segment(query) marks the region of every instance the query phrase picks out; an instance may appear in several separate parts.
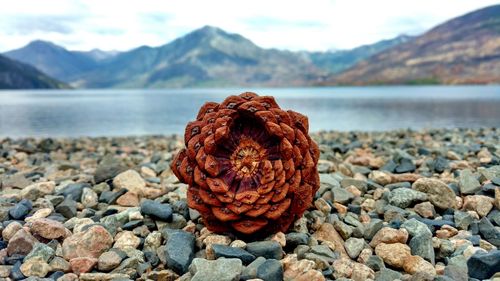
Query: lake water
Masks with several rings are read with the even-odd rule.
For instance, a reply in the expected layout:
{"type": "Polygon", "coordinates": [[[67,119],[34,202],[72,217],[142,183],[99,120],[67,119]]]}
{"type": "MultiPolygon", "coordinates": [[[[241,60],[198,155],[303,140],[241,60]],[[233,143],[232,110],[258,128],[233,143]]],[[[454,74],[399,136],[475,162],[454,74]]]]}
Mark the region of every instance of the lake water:
{"type": "Polygon", "coordinates": [[[378,131],[407,128],[500,127],[500,86],[409,86],[383,87],[374,87],[293,88],[253,89],[182,89],[156,90],[65,90],[39,91],[0,91],[0,137],[45,136],[114,136],[182,133],[187,122],[194,119],[199,108],[206,101],[221,102],[227,95],[240,93],[245,90],[251,90],[261,95],[274,95],[282,108],[291,109],[309,115],[311,131],[328,130],[357,130],[378,131]]]}

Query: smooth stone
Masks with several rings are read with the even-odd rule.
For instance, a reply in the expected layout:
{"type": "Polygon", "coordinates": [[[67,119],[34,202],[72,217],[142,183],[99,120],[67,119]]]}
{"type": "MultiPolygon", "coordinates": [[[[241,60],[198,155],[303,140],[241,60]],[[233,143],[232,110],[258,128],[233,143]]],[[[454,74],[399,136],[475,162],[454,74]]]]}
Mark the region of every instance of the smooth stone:
{"type": "Polygon", "coordinates": [[[491,179],[491,182],[497,186],[500,186],[500,177],[495,177],[491,179]]]}
{"type": "Polygon", "coordinates": [[[432,167],[434,171],[438,173],[442,173],[447,169],[449,168],[449,161],[443,157],[439,156],[432,162],[432,167]]]}
{"type": "Polygon", "coordinates": [[[86,229],[74,234],[63,241],[62,246],[62,253],[65,259],[68,260],[79,257],[84,257],[99,258],[99,256],[110,248],[113,242],[113,238],[106,228],[100,225],[91,225],[86,229]]]}
{"type": "Polygon", "coordinates": [[[344,178],[340,183],[342,188],[346,188],[352,185],[353,186],[354,186],[362,192],[364,192],[363,193],[367,191],[367,182],[365,181],[355,179],[351,178],[344,178]]]}
{"type": "Polygon", "coordinates": [[[190,265],[189,270],[192,276],[191,281],[239,281],[242,270],[242,264],[241,260],[237,259],[227,259],[223,258],[216,260],[208,260],[197,258],[195,258],[190,265]]]}
{"type": "Polygon", "coordinates": [[[81,201],[82,196],[84,187],[85,188],[90,188],[91,186],[90,184],[86,183],[71,183],[73,184],[69,184],[57,193],[57,195],[61,195],[67,198],[71,199],[75,201],[81,201]]]}
{"type": "Polygon", "coordinates": [[[258,257],[256,259],[243,269],[243,271],[241,275],[241,279],[244,280],[253,279],[257,277],[257,270],[259,266],[263,264],[266,260],[264,257],[258,257]]]}
{"type": "Polygon", "coordinates": [[[185,218],[181,215],[176,213],[172,213],[172,218],[170,222],[162,222],[164,223],[163,226],[164,227],[171,229],[180,229],[184,228],[187,224],[187,222],[185,218]]]}
{"type": "Polygon", "coordinates": [[[68,229],[60,222],[46,218],[40,218],[31,222],[30,228],[31,232],[40,236],[46,239],[54,239],[65,238],[68,233],[68,229]]]}
{"type": "Polygon", "coordinates": [[[165,254],[167,266],[172,269],[179,274],[183,274],[187,272],[190,265],[194,257],[195,238],[193,234],[183,231],[174,231],[168,235],[168,239],[165,246],[165,254]]]}
{"type": "Polygon", "coordinates": [[[15,263],[11,269],[10,276],[13,280],[18,280],[25,279],[26,277],[21,271],[21,267],[22,263],[20,261],[16,263],[15,263]]]}
{"type": "Polygon", "coordinates": [[[117,199],[127,192],[127,190],[125,189],[120,189],[116,191],[105,191],[101,193],[99,198],[99,202],[103,202],[111,205],[116,203],[117,199]]]}
{"type": "Polygon", "coordinates": [[[65,275],[66,274],[62,271],[56,271],[54,272],[53,272],[47,277],[51,280],[60,280],[58,279],[65,275]]]}
{"type": "Polygon", "coordinates": [[[492,244],[497,247],[500,247],[500,231],[496,229],[488,219],[487,217],[483,217],[479,222],[479,232],[481,233],[485,240],[486,240],[492,244]]]}
{"type": "Polygon", "coordinates": [[[395,170],[396,173],[407,173],[412,172],[416,170],[416,167],[412,160],[407,158],[402,158],[397,166],[395,170]]]}
{"type": "Polygon", "coordinates": [[[455,210],[454,213],[454,220],[456,227],[463,230],[467,230],[472,222],[473,220],[472,216],[468,212],[464,212],[457,210],[455,210]]]}
{"type": "Polygon", "coordinates": [[[163,204],[159,202],[151,200],[144,200],[141,205],[141,212],[143,215],[147,215],[153,218],[158,219],[164,221],[170,222],[172,221],[173,211],[170,205],[168,204],[163,204]]]}
{"type": "Polygon", "coordinates": [[[147,262],[148,262],[154,267],[159,266],[157,265],[161,262],[160,261],[157,254],[155,252],[149,251],[145,251],[144,254],[145,257],[147,262]]]}
{"type": "Polygon", "coordinates": [[[213,244],[212,247],[213,250],[216,258],[224,257],[225,258],[236,258],[242,260],[243,264],[248,264],[252,262],[256,257],[248,252],[240,248],[228,246],[220,244],[213,244]]]}
{"type": "Polygon", "coordinates": [[[102,159],[96,168],[94,175],[95,182],[100,183],[106,181],[115,177],[124,170],[125,170],[124,166],[119,158],[115,157],[112,155],[105,155],[102,159]]]}
{"type": "MultiPolygon", "coordinates": [[[[337,253],[333,252],[329,246],[325,245],[315,245],[311,247],[310,252],[311,253],[321,257],[322,260],[326,260],[328,263],[332,263],[333,261],[339,257],[339,255],[337,253]]],[[[308,255],[307,253],[306,256],[308,255]]]]}
{"type": "Polygon", "coordinates": [[[11,256],[15,254],[26,255],[30,252],[35,244],[39,241],[28,232],[24,229],[19,229],[9,241],[7,248],[7,252],[9,256],[11,256]]]}
{"type": "Polygon", "coordinates": [[[114,269],[119,266],[122,261],[126,256],[125,252],[122,251],[118,249],[111,249],[110,251],[102,253],[99,257],[98,260],[97,266],[100,271],[106,271],[104,272],[110,271],[114,269]]]}
{"type": "Polygon", "coordinates": [[[454,265],[447,265],[444,271],[444,275],[454,281],[468,281],[468,268],[454,265]]]}
{"type": "Polygon", "coordinates": [[[292,232],[287,234],[286,235],[286,244],[285,248],[288,249],[294,249],[299,245],[306,245],[309,243],[310,239],[309,235],[305,233],[296,232],[292,232]]]}
{"type": "Polygon", "coordinates": [[[411,256],[411,251],[410,247],[405,244],[400,243],[396,243],[390,244],[381,243],[376,246],[375,251],[376,255],[382,258],[386,264],[390,265],[397,268],[402,268],[404,264],[404,259],[411,256]]]}
{"type": "Polygon", "coordinates": [[[398,165],[394,160],[390,159],[384,166],[380,168],[380,170],[385,171],[391,172],[391,173],[395,172],[395,170],[398,165]]]}
{"type": "Polygon", "coordinates": [[[323,173],[319,175],[320,177],[320,183],[326,185],[331,188],[334,187],[340,187],[340,184],[338,180],[330,174],[323,174],[323,173]]]}
{"type": "Polygon", "coordinates": [[[272,259],[268,259],[258,267],[257,272],[257,278],[268,281],[279,281],[283,280],[283,268],[281,264],[278,260],[272,259]]]}
{"type": "Polygon", "coordinates": [[[430,202],[435,206],[441,209],[455,208],[456,204],[455,193],[450,187],[443,182],[437,179],[427,178],[421,178],[413,183],[412,188],[415,190],[426,193],[430,202]]]}
{"type": "Polygon", "coordinates": [[[136,257],[130,257],[123,260],[118,267],[114,269],[111,273],[121,273],[126,274],[132,277],[134,277],[137,272],[136,270],[139,265],[139,259],[136,257]]]}
{"type": "Polygon", "coordinates": [[[357,258],[363,249],[366,243],[365,243],[364,239],[360,238],[350,238],[345,241],[345,242],[344,246],[350,258],[354,260],[357,258]]]}
{"type": "Polygon", "coordinates": [[[443,220],[433,219],[435,220],[430,219],[420,218],[415,218],[419,221],[422,222],[428,226],[431,227],[440,228],[445,225],[449,225],[450,226],[455,227],[455,223],[454,222],[450,220],[446,220],[442,219],[443,220]]]}
{"type": "Polygon", "coordinates": [[[341,221],[337,220],[335,220],[333,225],[335,230],[339,233],[342,238],[342,239],[347,240],[352,235],[353,231],[353,227],[352,227],[341,221]]]}
{"type": "Polygon", "coordinates": [[[375,274],[375,281],[386,281],[401,280],[402,274],[399,272],[395,271],[391,269],[386,268],[382,268],[380,271],[375,274]]]}
{"type": "Polygon", "coordinates": [[[468,272],[470,277],[474,278],[481,279],[481,280],[490,278],[494,274],[499,270],[500,266],[500,250],[493,250],[488,253],[477,252],[469,258],[467,262],[468,272]]]}
{"type": "Polygon", "coordinates": [[[329,223],[323,223],[320,227],[312,236],[316,239],[320,241],[327,241],[334,244],[335,246],[335,251],[339,252],[343,258],[348,256],[346,251],[345,250],[344,245],[344,241],[333,225],[329,223]]]}
{"type": "Polygon", "coordinates": [[[174,212],[179,214],[183,216],[186,220],[189,220],[190,216],[189,215],[189,208],[186,201],[184,200],[177,200],[179,201],[175,201],[171,206],[174,212]]]}
{"type": "Polygon", "coordinates": [[[70,198],[71,197],[66,197],[63,202],[62,202],[57,206],[55,210],[66,218],[69,219],[76,216],[77,212],[77,202],[70,198]]]}
{"type": "Polygon", "coordinates": [[[375,255],[371,255],[368,259],[365,264],[373,270],[375,271],[379,271],[384,268],[385,268],[385,265],[382,259],[382,258],[379,257],[375,255]]]}
{"type": "Polygon", "coordinates": [[[257,257],[261,256],[266,258],[267,259],[274,259],[279,260],[282,258],[283,252],[281,245],[277,242],[275,241],[270,240],[266,241],[261,241],[248,243],[246,249],[247,251],[257,257]]]}
{"type": "Polygon", "coordinates": [[[17,203],[14,207],[9,210],[9,214],[12,219],[17,220],[22,220],[28,215],[32,208],[27,204],[17,203]]]}
{"type": "Polygon", "coordinates": [[[90,208],[95,208],[98,204],[98,198],[99,200],[97,193],[92,189],[87,187],[83,189],[83,190],[81,198],[81,202],[85,207],[90,208]]]}
{"type": "Polygon", "coordinates": [[[345,204],[347,203],[355,197],[352,193],[348,191],[343,188],[337,187],[333,187],[331,190],[333,194],[334,200],[334,202],[339,202],[337,203],[345,204]]]}
{"type": "Polygon", "coordinates": [[[374,248],[379,244],[382,243],[390,244],[391,243],[401,243],[405,244],[407,242],[408,238],[408,231],[404,229],[398,229],[387,226],[389,227],[384,227],[380,230],[377,233],[372,239],[370,242],[370,246],[374,248]]]}
{"type": "Polygon", "coordinates": [[[47,262],[38,257],[39,258],[32,258],[26,261],[21,265],[20,269],[23,275],[29,277],[45,277],[51,269],[47,262]]]}
{"type": "Polygon", "coordinates": [[[500,226],[500,210],[498,209],[494,209],[489,213],[487,217],[491,222],[497,226],[500,226]]]}
{"type": "Polygon", "coordinates": [[[21,229],[23,227],[19,222],[15,221],[11,221],[11,222],[7,224],[1,232],[3,240],[8,241],[15,235],[17,231],[21,229]]]}
{"type": "Polygon", "coordinates": [[[54,257],[55,251],[54,249],[42,243],[36,243],[33,247],[29,254],[26,256],[24,260],[26,261],[32,258],[39,258],[47,263],[54,257]]]}
{"type": "Polygon", "coordinates": [[[406,208],[418,202],[421,202],[427,200],[427,196],[425,193],[417,191],[412,189],[406,188],[399,188],[395,189],[390,192],[389,201],[390,204],[396,206],[400,208],[406,208]]]}
{"type": "Polygon", "coordinates": [[[403,228],[407,230],[411,237],[422,235],[427,233],[432,237],[432,233],[428,226],[424,223],[413,218],[404,222],[401,226],[401,228],[403,228]]]}
{"type": "Polygon", "coordinates": [[[376,233],[383,227],[383,221],[379,219],[376,218],[371,220],[370,221],[366,226],[365,224],[365,230],[363,236],[366,240],[371,240],[376,233]]]}
{"type": "Polygon", "coordinates": [[[79,275],[82,273],[86,273],[91,271],[97,263],[97,259],[96,258],[88,257],[78,257],[70,260],[70,266],[73,272],[74,273],[79,275]]]}
{"type": "Polygon", "coordinates": [[[473,175],[472,171],[468,169],[466,169],[461,171],[459,176],[458,179],[459,186],[461,194],[474,194],[481,189],[481,185],[477,178],[473,175]]]}
{"type": "Polygon", "coordinates": [[[52,271],[56,271],[67,272],[70,270],[70,266],[69,262],[64,259],[64,258],[56,256],[51,260],[49,264],[51,268],[52,271]]]}
{"type": "Polygon", "coordinates": [[[411,188],[411,183],[409,182],[395,182],[397,183],[392,183],[384,186],[384,188],[387,188],[392,191],[393,190],[399,188],[411,188]]]}
{"type": "Polygon", "coordinates": [[[128,170],[121,173],[114,177],[113,182],[113,186],[117,189],[125,189],[136,194],[140,196],[143,194],[143,191],[146,186],[146,182],[137,171],[133,170],[128,170]]]}
{"type": "Polygon", "coordinates": [[[417,255],[423,258],[433,264],[435,264],[435,254],[434,249],[432,243],[432,236],[426,233],[424,233],[419,235],[415,236],[410,240],[409,245],[410,246],[412,255],[417,255]]]}

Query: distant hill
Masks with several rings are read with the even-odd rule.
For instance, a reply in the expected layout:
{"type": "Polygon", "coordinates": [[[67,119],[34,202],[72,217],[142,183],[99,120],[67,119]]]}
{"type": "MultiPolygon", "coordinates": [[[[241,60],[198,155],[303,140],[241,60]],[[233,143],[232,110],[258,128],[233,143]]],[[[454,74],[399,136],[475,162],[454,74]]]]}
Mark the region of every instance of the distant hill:
{"type": "Polygon", "coordinates": [[[385,50],[361,62],[339,75],[332,77],[325,84],[355,84],[360,85],[375,84],[469,84],[500,83],[500,4],[475,11],[448,21],[434,28],[421,36],[407,42],[385,50]]]}
{"type": "Polygon", "coordinates": [[[351,66],[360,60],[391,46],[407,41],[410,37],[403,36],[350,50],[334,52],[293,52],[274,49],[264,49],[238,34],[229,33],[216,27],[206,26],[162,46],[154,47],[143,46],[126,52],[106,52],[96,49],[88,52],[67,50],[50,42],[36,40],[22,48],[5,53],[9,57],[28,63],[58,79],[70,83],[75,87],[84,88],[135,88],[190,87],[255,86],[304,86],[318,84],[331,74],[351,66]]]}
{"type": "Polygon", "coordinates": [[[96,68],[99,60],[95,58],[95,53],[91,52],[77,52],[69,51],[64,48],[47,41],[38,40],[32,42],[25,46],[25,47],[4,53],[4,55],[12,59],[20,61],[31,65],[51,76],[66,82],[71,81],[75,75],[96,68]]]}
{"type": "Polygon", "coordinates": [[[47,76],[33,67],[10,59],[0,54],[0,89],[40,89],[63,88],[68,88],[68,86],[47,76]]]}
{"type": "Polygon", "coordinates": [[[105,51],[98,49],[93,49],[89,51],[68,51],[73,53],[82,55],[87,57],[94,61],[94,62],[99,63],[108,59],[110,59],[121,53],[118,51],[105,51]]]}
{"type": "Polygon", "coordinates": [[[406,35],[402,35],[391,39],[383,40],[373,44],[365,45],[348,50],[344,50],[324,52],[313,52],[307,53],[314,64],[322,69],[331,73],[338,73],[351,67],[360,61],[380,52],[392,47],[412,40],[414,37],[406,35]]]}

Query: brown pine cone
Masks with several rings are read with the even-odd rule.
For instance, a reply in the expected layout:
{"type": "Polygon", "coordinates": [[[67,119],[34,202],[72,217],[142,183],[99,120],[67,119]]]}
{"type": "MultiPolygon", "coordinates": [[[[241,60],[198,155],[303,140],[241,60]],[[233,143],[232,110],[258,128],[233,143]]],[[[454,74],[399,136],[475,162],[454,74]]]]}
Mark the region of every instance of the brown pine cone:
{"type": "Polygon", "coordinates": [[[306,116],[290,110],[286,111],[282,110],[271,96],[259,96],[254,93],[247,92],[237,96],[229,96],[221,104],[209,102],[202,106],[195,121],[188,123],[185,132],[185,148],[176,155],[171,166],[173,171],[180,181],[189,185],[187,196],[189,207],[199,211],[207,228],[215,232],[237,232],[243,234],[270,234],[279,231],[286,232],[291,224],[311,205],[314,195],[319,187],[319,175],[317,171],[317,164],[320,152],[317,145],[308,134],[308,120],[306,116]]]}

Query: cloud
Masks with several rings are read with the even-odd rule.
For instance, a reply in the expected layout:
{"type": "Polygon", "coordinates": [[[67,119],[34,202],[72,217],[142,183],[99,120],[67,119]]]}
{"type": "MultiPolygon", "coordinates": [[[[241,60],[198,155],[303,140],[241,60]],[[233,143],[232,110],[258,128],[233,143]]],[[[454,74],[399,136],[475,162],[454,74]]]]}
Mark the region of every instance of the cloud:
{"type": "Polygon", "coordinates": [[[26,16],[20,16],[16,17],[9,21],[10,26],[7,26],[7,31],[11,34],[25,34],[27,35],[39,32],[52,32],[64,34],[69,34],[72,32],[72,28],[70,27],[70,23],[74,21],[74,18],[65,16],[47,16],[30,15],[26,16]]]}
{"type": "Polygon", "coordinates": [[[243,19],[242,21],[247,27],[252,29],[269,28],[283,28],[287,29],[292,28],[323,28],[327,27],[327,24],[322,22],[310,20],[303,20],[283,19],[279,19],[271,17],[265,16],[258,16],[260,17],[255,17],[243,19]]]}
{"type": "Polygon", "coordinates": [[[158,46],[166,43],[192,30],[205,25],[217,26],[230,32],[241,34],[263,47],[297,50],[319,50],[351,48],[404,34],[419,34],[451,18],[482,7],[499,3],[494,0],[323,0],[308,1],[288,0],[258,0],[248,1],[214,0],[208,1],[198,0],[168,1],[146,0],[137,1],[129,0],[16,0],[3,2],[0,14],[0,52],[20,47],[35,39],[48,40],[74,50],[89,50],[95,48],[107,50],[126,50],[142,45],[158,46]]]}

